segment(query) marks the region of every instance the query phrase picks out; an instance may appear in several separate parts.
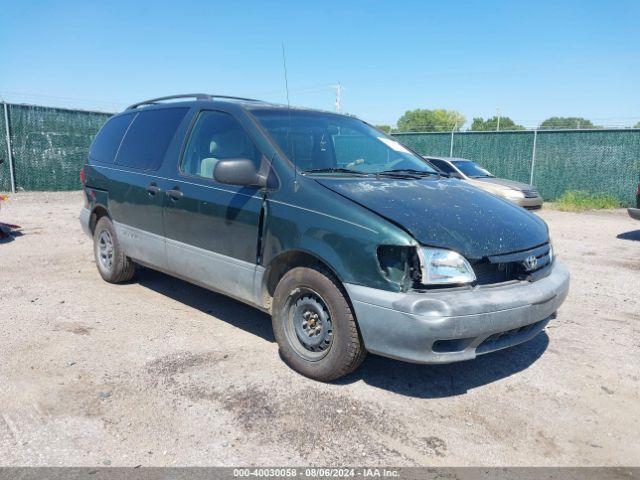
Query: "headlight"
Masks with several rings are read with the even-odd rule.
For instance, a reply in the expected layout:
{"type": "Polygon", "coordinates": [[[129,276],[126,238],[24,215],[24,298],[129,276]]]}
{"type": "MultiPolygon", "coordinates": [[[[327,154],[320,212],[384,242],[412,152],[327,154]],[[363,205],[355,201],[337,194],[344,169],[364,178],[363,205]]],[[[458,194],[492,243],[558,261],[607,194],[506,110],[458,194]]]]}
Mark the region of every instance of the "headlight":
{"type": "Polygon", "coordinates": [[[422,275],[422,284],[429,285],[464,284],[473,282],[477,279],[470,264],[463,256],[456,252],[449,250],[430,248],[425,248],[418,249],[422,275]]]}
{"type": "Polygon", "coordinates": [[[520,199],[525,198],[525,196],[523,192],[516,190],[505,190],[502,192],[504,197],[510,199],[520,199]]]}
{"type": "Polygon", "coordinates": [[[554,260],[555,256],[555,254],[553,246],[551,239],[549,239],[549,254],[548,252],[549,260],[549,264],[552,264],[554,260]]]}

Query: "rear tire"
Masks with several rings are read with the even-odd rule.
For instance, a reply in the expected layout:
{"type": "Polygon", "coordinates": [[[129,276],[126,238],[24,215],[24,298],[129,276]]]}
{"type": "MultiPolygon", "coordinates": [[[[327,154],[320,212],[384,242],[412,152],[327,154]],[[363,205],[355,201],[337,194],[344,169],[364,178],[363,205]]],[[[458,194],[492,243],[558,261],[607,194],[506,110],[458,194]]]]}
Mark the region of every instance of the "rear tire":
{"type": "Polygon", "coordinates": [[[274,295],[272,314],[273,331],[283,358],[294,370],[308,377],[321,381],[331,381],[348,374],[357,369],[367,355],[360,337],[353,313],[341,284],[332,274],[324,269],[316,268],[297,267],[287,272],[277,285],[274,295]]]}
{"type": "Polygon", "coordinates": [[[135,269],[135,263],[125,255],[116,235],[115,229],[110,219],[106,216],[99,219],[96,225],[93,236],[94,244],[94,254],[97,267],[100,274],[104,280],[110,283],[118,283],[128,281],[133,277],[135,269]]]}

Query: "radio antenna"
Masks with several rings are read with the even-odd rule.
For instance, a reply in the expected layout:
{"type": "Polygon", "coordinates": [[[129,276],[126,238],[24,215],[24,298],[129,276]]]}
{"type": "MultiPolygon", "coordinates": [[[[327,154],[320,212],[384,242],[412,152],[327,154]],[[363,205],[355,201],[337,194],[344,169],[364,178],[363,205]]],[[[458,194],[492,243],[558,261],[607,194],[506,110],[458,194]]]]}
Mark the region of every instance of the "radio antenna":
{"type": "Polygon", "coordinates": [[[282,55],[286,97],[287,101],[288,117],[287,142],[288,148],[291,156],[290,160],[292,161],[294,168],[294,191],[297,191],[298,187],[297,178],[297,168],[293,146],[291,142],[291,110],[289,94],[287,70],[286,59],[285,46],[283,41],[282,43],[282,55]]]}

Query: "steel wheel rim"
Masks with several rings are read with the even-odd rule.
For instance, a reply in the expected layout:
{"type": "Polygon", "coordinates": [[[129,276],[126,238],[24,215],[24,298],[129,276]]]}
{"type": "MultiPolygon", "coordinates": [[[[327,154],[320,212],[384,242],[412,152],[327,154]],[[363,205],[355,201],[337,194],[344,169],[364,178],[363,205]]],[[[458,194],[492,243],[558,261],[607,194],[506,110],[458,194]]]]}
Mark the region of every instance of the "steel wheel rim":
{"type": "Polygon", "coordinates": [[[290,344],[299,355],[308,361],[318,361],[327,355],[333,343],[333,326],[331,316],[325,301],[318,293],[309,288],[298,288],[290,293],[286,305],[286,316],[285,333],[290,344]]]}
{"type": "Polygon", "coordinates": [[[103,230],[100,234],[98,241],[98,259],[100,263],[103,268],[110,271],[113,265],[113,255],[114,251],[113,242],[112,236],[108,230],[103,230]]]}

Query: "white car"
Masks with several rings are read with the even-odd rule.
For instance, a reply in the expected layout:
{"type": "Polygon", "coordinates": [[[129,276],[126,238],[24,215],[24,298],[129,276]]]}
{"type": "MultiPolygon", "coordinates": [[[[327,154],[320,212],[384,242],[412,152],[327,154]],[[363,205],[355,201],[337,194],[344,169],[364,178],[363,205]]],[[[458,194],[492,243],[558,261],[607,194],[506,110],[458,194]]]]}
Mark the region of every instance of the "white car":
{"type": "Polygon", "coordinates": [[[467,183],[504,198],[522,207],[529,209],[540,209],[543,203],[543,199],[540,195],[535,187],[524,183],[496,177],[486,170],[471,160],[459,158],[423,156],[427,160],[439,170],[453,177],[459,178],[467,183]]]}

